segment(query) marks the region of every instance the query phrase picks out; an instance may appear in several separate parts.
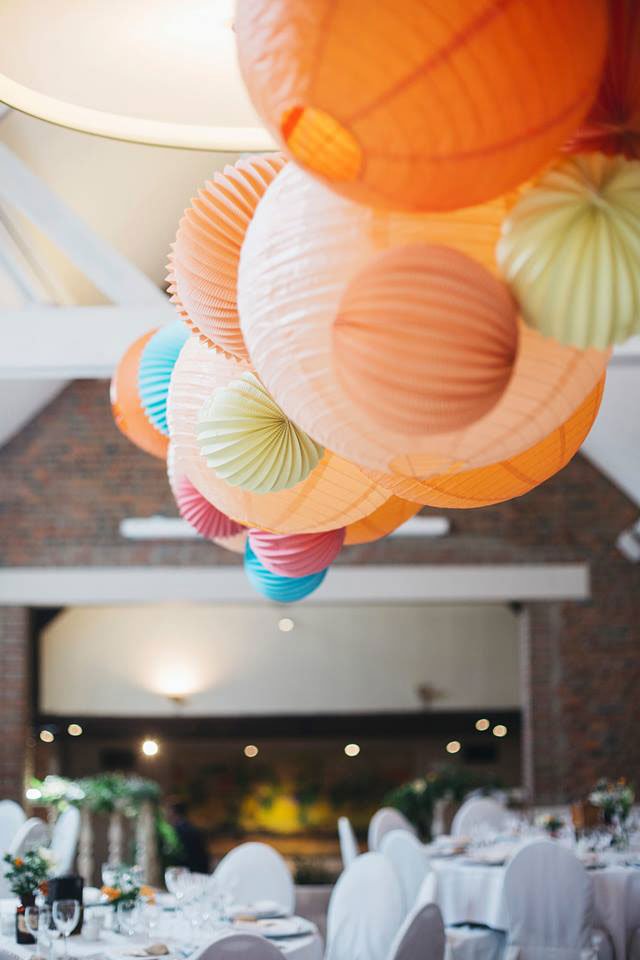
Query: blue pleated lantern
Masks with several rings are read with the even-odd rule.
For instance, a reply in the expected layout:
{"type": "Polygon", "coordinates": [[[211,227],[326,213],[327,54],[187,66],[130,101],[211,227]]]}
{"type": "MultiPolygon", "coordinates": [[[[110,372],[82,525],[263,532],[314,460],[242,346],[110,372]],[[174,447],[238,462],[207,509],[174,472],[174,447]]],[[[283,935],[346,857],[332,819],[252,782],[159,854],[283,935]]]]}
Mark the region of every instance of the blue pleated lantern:
{"type": "Polygon", "coordinates": [[[269,599],[282,603],[289,603],[301,600],[309,595],[320,586],[326,575],[328,567],[318,573],[296,578],[288,577],[273,573],[264,566],[256,556],[247,540],[245,552],[244,568],[249,581],[256,591],[269,599]]]}
{"type": "Polygon", "coordinates": [[[182,347],[190,335],[188,327],[179,320],[160,329],[147,343],[142,353],[139,367],[138,382],[140,400],[145,413],[152,425],[165,435],[169,435],[167,419],[167,400],[171,375],[182,347]]]}

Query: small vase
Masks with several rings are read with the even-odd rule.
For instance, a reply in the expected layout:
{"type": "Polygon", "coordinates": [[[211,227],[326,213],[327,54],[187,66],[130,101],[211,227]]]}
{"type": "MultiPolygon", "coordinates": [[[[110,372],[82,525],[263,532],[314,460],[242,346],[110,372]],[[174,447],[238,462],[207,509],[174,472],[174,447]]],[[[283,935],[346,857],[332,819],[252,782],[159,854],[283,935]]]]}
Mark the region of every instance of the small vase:
{"type": "Polygon", "coordinates": [[[16,940],[17,944],[24,945],[32,945],[36,943],[35,937],[29,931],[27,927],[25,914],[27,906],[35,906],[35,896],[32,894],[20,897],[20,904],[16,909],[16,918],[15,922],[16,940]]]}

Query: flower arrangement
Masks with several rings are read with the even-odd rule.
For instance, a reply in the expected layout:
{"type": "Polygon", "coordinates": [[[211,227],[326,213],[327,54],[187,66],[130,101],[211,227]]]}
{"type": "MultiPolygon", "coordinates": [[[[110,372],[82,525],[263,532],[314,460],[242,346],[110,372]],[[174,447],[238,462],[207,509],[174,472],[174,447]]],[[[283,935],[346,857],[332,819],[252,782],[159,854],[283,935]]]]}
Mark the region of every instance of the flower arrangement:
{"type": "Polygon", "coordinates": [[[151,887],[140,883],[135,867],[123,865],[113,867],[113,878],[111,884],[102,886],[101,891],[106,900],[116,906],[120,903],[134,902],[140,898],[149,903],[155,903],[155,890],[151,887]]]}
{"type": "Polygon", "coordinates": [[[553,813],[548,813],[536,818],[536,826],[544,830],[552,837],[556,836],[565,825],[564,819],[553,813]]]}
{"type": "Polygon", "coordinates": [[[605,823],[610,824],[617,820],[620,825],[626,821],[635,799],[634,789],[623,777],[615,781],[600,779],[589,796],[589,802],[602,810],[605,823]]]}
{"type": "Polygon", "coordinates": [[[45,848],[38,848],[27,852],[21,857],[12,857],[10,853],[4,856],[4,862],[8,864],[5,875],[12,892],[23,901],[33,897],[37,890],[45,894],[47,881],[54,867],[54,858],[51,852],[45,848]]]}

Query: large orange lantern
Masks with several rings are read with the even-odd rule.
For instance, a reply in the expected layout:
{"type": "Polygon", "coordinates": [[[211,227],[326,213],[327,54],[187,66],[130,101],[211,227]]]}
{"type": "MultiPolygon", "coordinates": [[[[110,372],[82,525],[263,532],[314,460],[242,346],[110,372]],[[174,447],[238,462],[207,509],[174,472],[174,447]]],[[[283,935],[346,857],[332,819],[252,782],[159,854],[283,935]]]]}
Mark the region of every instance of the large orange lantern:
{"type": "Polygon", "coordinates": [[[471,258],[449,247],[422,243],[389,248],[376,256],[352,279],[343,296],[333,328],[333,363],[338,381],[347,396],[375,422],[397,432],[411,434],[439,433],[463,428],[488,412],[498,401],[511,377],[517,344],[517,306],[507,287],[471,258]]]}
{"type": "Polygon", "coordinates": [[[509,460],[452,475],[434,476],[425,481],[410,477],[374,475],[378,481],[396,494],[432,507],[467,509],[495,504],[524,495],[561,470],[575,455],[589,432],[599,409],[604,385],[604,378],[564,424],[528,450],[509,460]]]}
{"type": "Polygon", "coordinates": [[[574,152],[599,151],[608,154],[623,154],[629,158],[640,159],[640,4],[635,0],[608,0],[609,24],[609,38],[607,56],[597,97],[584,123],[570,139],[567,148],[574,152]]]}
{"type": "Polygon", "coordinates": [[[110,396],[113,416],[116,424],[122,433],[140,449],[160,459],[167,459],[168,437],[159,431],[149,420],[142,405],[139,392],[139,370],[142,355],[145,347],[157,331],[153,329],[130,345],[120,361],[111,381],[110,396]]]}
{"type": "Polygon", "coordinates": [[[205,342],[241,358],[249,358],[239,328],[236,297],[237,268],[242,244],[248,224],[261,197],[285,162],[282,156],[275,154],[240,159],[234,166],[227,166],[204,185],[181,220],[169,260],[169,290],[183,318],[205,342]]]}
{"type": "Polygon", "coordinates": [[[335,529],[360,519],[378,508],[390,497],[389,493],[365,475],[359,467],[327,451],[318,464],[304,480],[292,488],[263,494],[248,491],[228,483],[217,475],[200,452],[197,438],[199,413],[214,393],[251,369],[248,364],[208,349],[195,338],[190,338],[183,348],[173,373],[168,404],[168,417],[172,446],[181,471],[204,497],[226,515],[243,524],[278,533],[309,533],[335,529]]]}
{"type": "Polygon", "coordinates": [[[546,162],[583,119],[597,90],[606,42],[606,12],[604,0],[449,0],[332,0],[239,0],[235,23],[241,69],[254,105],[276,138],[301,166],[350,199],[374,206],[414,210],[444,210],[476,204],[501,194],[525,180],[546,162]]]}
{"type": "MultiPolygon", "coordinates": [[[[410,474],[422,477],[482,466],[512,457],[537,443],[563,423],[602,378],[609,352],[565,347],[520,324],[512,376],[492,410],[462,429],[438,433],[395,431],[354,406],[335,372],[334,331],[346,293],[361,278],[360,295],[365,300],[367,283],[376,279],[369,268],[381,252],[408,245],[442,243],[473,256],[473,249],[484,249],[466,211],[453,215],[409,215],[370,210],[328,191],[291,164],[286,167],[267,190],[249,227],[242,250],[238,283],[238,301],[243,334],[259,377],[287,416],[319,444],[369,469],[410,474]]],[[[455,383],[464,367],[450,356],[442,360],[439,383],[455,383]]],[[[406,302],[411,293],[404,282],[397,287],[397,303],[406,302]]],[[[496,238],[497,226],[491,219],[481,236],[496,238]]],[[[485,249],[483,263],[494,254],[485,249]]]]}
{"type": "Polygon", "coordinates": [[[419,502],[410,502],[397,496],[391,496],[384,504],[371,514],[347,526],[344,542],[345,546],[373,542],[386,536],[417,514],[423,508],[419,502]]]}

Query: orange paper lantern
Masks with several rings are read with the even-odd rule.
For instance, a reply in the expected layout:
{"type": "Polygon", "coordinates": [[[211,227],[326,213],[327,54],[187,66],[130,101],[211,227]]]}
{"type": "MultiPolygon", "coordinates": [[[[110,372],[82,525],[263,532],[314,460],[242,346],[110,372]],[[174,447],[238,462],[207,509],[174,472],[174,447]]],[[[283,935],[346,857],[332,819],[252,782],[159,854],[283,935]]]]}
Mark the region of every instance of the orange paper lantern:
{"type": "MultiPolygon", "coordinates": [[[[483,250],[487,260],[492,256],[475,235],[468,213],[417,216],[374,211],[350,202],[323,188],[292,164],[284,169],[264,196],[248,230],[242,252],[238,283],[238,298],[242,330],[259,377],[289,418],[323,446],[369,469],[425,476],[488,465],[512,457],[536,444],[564,422],[601,379],[610,353],[564,346],[521,324],[512,377],[492,411],[462,430],[420,434],[393,431],[362,416],[340,384],[334,366],[333,329],[349,285],[382,251],[413,243],[445,243],[473,256],[472,248],[483,250]]],[[[486,229],[478,231],[486,240],[497,235],[492,219],[486,229]]],[[[400,304],[406,292],[399,289],[397,299],[400,304]]]]}
{"type": "Polygon", "coordinates": [[[526,451],[509,460],[453,475],[434,476],[425,481],[409,477],[373,475],[379,482],[398,495],[434,507],[465,509],[486,506],[522,496],[561,470],[575,455],[589,432],[598,412],[604,387],[604,377],[586,399],[566,422],[547,437],[526,451]]]}
{"type": "Polygon", "coordinates": [[[238,321],[236,295],[237,266],[245,233],[260,198],[286,161],[282,156],[276,154],[241,159],[233,166],[228,165],[204,185],[181,220],[169,260],[169,290],[182,316],[204,342],[238,357],[248,359],[238,321]]]}
{"type": "Polygon", "coordinates": [[[216,475],[199,451],[197,440],[198,415],[204,404],[216,391],[251,369],[248,364],[208,349],[195,338],[190,338],[183,348],[174,370],[169,396],[168,416],[172,445],[181,470],[201,494],[226,515],[243,524],[278,533],[309,533],[336,529],[370,514],[390,498],[390,494],[364,474],[359,467],[327,451],[316,468],[303,481],[292,488],[265,494],[253,493],[231,485],[216,475]]]}
{"type": "Polygon", "coordinates": [[[640,5],[637,0],[608,0],[609,26],[609,38],[607,56],[597,97],[584,123],[569,141],[567,148],[573,152],[602,152],[606,154],[623,154],[630,159],[640,159],[640,5]]]}
{"type": "Polygon", "coordinates": [[[392,495],[383,505],[371,514],[354,523],[350,524],[347,528],[344,542],[345,546],[371,542],[383,538],[417,514],[422,508],[421,503],[408,501],[392,495]]]}
{"type": "Polygon", "coordinates": [[[606,44],[606,13],[604,0],[422,0],[347,0],[239,0],[235,23],[241,69],[254,105],[271,131],[299,164],[347,197],[369,205],[416,210],[444,210],[475,204],[501,194],[528,178],[552,156],[585,116],[596,92],[606,44]]]}
{"type": "Polygon", "coordinates": [[[124,435],[143,451],[163,460],[167,458],[168,438],[153,426],[147,417],[141,402],[139,392],[139,370],[142,353],[147,343],[158,330],[153,329],[135,341],[127,350],[120,361],[111,381],[110,396],[113,417],[117,426],[124,435]]]}
{"type": "Polygon", "coordinates": [[[400,433],[421,434],[458,430],[484,415],[497,403],[511,376],[517,343],[517,314],[515,301],[504,284],[495,279],[477,262],[451,247],[427,244],[414,244],[387,249],[371,259],[346,287],[333,328],[333,362],[338,381],[351,401],[368,416],[371,422],[400,433]]]}

